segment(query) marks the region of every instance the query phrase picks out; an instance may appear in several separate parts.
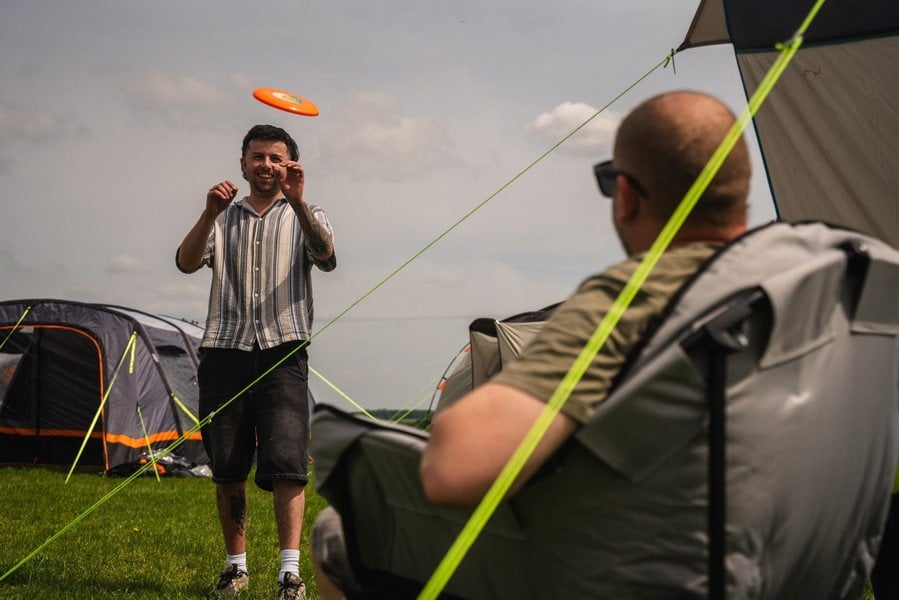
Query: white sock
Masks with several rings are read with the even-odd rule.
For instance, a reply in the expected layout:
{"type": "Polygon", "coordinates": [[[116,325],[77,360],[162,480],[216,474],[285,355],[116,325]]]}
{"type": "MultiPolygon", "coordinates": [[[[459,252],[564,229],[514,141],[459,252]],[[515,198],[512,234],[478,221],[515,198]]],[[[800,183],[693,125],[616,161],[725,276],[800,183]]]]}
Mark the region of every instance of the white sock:
{"type": "Polygon", "coordinates": [[[286,573],[290,573],[299,576],[299,569],[300,551],[297,549],[282,549],[280,552],[280,558],[281,564],[279,576],[279,582],[283,582],[286,573]]]}
{"type": "Polygon", "coordinates": [[[247,567],[247,557],[246,552],[234,555],[228,554],[226,556],[226,563],[229,565],[236,564],[239,570],[246,572],[248,572],[247,567]]]}

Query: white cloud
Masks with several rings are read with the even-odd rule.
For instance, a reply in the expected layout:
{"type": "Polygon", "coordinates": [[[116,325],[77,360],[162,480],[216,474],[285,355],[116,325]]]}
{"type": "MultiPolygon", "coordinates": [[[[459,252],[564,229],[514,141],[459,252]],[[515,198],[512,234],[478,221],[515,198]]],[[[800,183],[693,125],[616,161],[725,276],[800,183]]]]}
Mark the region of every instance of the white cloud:
{"type": "Polygon", "coordinates": [[[72,131],[73,121],[62,116],[45,110],[0,103],[0,137],[27,141],[44,142],[56,141],[65,137],[72,131]]]}
{"type": "Polygon", "coordinates": [[[138,258],[132,255],[123,254],[114,257],[108,261],[105,268],[108,273],[148,273],[153,271],[152,267],[142,261],[138,258]]]}
{"type": "Polygon", "coordinates": [[[595,117],[597,110],[586,103],[566,101],[549,112],[542,113],[526,126],[526,132],[550,143],[555,143],[589,120],[587,124],[563,144],[559,149],[578,152],[588,151],[593,156],[597,155],[597,151],[610,155],[616,131],[623,116],[618,112],[607,109],[595,117]]]}
{"type": "Polygon", "coordinates": [[[336,132],[323,138],[320,143],[324,161],[336,170],[346,169],[346,173],[358,177],[378,177],[396,181],[422,176],[446,169],[447,163],[458,163],[449,134],[440,124],[430,119],[407,116],[393,98],[379,92],[358,92],[353,95],[347,104],[335,110],[333,122],[338,123],[336,132]]]}
{"type": "Polygon", "coordinates": [[[192,76],[186,76],[169,73],[158,69],[154,69],[147,72],[130,84],[125,91],[129,106],[139,117],[157,117],[175,128],[204,129],[215,125],[219,120],[217,116],[220,110],[228,103],[229,95],[215,85],[192,76]]]}

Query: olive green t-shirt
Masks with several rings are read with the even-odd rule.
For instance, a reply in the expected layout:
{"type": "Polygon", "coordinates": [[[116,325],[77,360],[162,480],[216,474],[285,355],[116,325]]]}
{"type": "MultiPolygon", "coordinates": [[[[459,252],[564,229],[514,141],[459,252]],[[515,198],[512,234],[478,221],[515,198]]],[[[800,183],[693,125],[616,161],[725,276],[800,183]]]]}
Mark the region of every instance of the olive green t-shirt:
{"type": "MultiPolygon", "coordinates": [[[[635,256],[585,280],[574,294],[559,307],[536,336],[523,350],[519,358],[503,368],[491,381],[514,387],[547,402],[639,264],[643,256],[635,256]]],[[[577,422],[584,424],[590,420],[597,407],[605,398],[618,372],[654,317],[662,312],[671,298],[692,274],[721,247],[721,243],[694,243],[669,249],[662,256],[577,385],[561,410],[577,422]]]]}

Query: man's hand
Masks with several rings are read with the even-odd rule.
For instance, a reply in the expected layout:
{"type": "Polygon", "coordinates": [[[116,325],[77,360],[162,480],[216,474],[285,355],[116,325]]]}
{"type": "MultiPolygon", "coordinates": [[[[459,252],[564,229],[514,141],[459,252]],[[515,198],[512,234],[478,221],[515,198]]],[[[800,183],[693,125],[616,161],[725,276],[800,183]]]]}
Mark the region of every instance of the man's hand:
{"type": "Polygon", "coordinates": [[[208,215],[214,219],[219,214],[231,203],[236,196],[239,188],[230,180],[226,180],[215,185],[207,192],[206,203],[206,211],[208,215]]]}
{"type": "Polygon", "coordinates": [[[273,165],[274,172],[280,186],[281,190],[288,202],[292,205],[297,205],[303,203],[303,196],[305,179],[303,167],[298,163],[294,161],[285,161],[284,163],[273,165]]]}
{"type": "Polygon", "coordinates": [[[184,238],[176,254],[176,264],[180,270],[190,273],[196,270],[202,265],[203,257],[208,238],[213,228],[217,216],[228,207],[238,192],[238,187],[229,179],[212,186],[207,192],[206,205],[197,222],[184,238]]]}

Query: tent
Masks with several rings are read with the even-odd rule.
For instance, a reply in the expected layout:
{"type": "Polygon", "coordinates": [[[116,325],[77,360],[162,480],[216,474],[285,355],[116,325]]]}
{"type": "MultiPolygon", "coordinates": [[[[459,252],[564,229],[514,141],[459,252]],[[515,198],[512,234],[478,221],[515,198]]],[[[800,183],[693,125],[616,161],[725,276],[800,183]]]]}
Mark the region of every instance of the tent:
{"type": "MultiPolygon", "coordinates": [[[[102,466],[106,471],[122,465],[136,463],[163,450],[196,424],[198,409],[198,393],[196,383],[197,355],[203,328],[182,320],[155,315],[128,308],[50,299],[0,301],[0,464],[74,465],[102,466]]],[[[198,465],[208,463],[198,432],[192,434],[174,451],[179,457],[198,465]]]]}
{"type": "MultiPolygon", "coordinates": [[[[896,99],[899,95],[899,3],[894,0],[826,0],[807,30],[802,45],[753,120],[779,218],[790,222],[813,219],[849,227],[878,237],[894,246],[899,246],[899,157],[893,145],[899,137],[899,116],[896,99]]],[[[702,0],[680,49],[731,42],[747,96],[752,94],[778,55],[776,44],[790,40],[814,2],[785,2],[781,0],[702,0]]]]}
{"type": "Polygon", "coordinates": [[[481,318],[474,320],[469,326],[469,343],[456,355],[447,368],[432,397],[431,405],[436,406],[435,411],[444,409],[501,370],[503,366],[518,356],[523,348],[539,330],[559,304],[557,303],[538,310],[521,313],[503,319],[481,318]]]}

